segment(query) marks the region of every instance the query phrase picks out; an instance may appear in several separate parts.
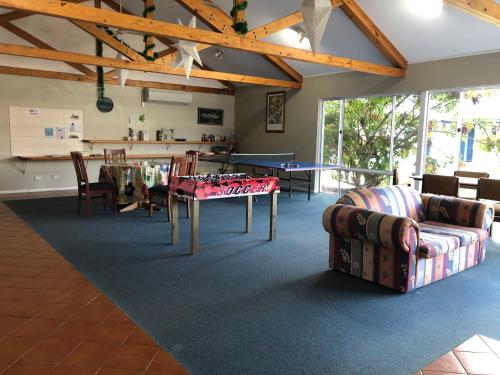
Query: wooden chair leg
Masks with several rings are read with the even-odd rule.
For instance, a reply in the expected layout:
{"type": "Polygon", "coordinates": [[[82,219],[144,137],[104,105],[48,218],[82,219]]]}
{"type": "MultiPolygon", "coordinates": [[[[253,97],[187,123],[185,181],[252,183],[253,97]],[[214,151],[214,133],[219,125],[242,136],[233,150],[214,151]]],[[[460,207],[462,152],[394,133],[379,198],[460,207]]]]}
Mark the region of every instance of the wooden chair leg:
{"type": "Polygon", "coordinates": [[[86,196],[85,205],[85,216],[87,216],[87,218],[90,214],[90,196],[86,196]]]}
{"type": "MultiPolygon", "coordinates": [[[[152,217],[153,212],[155,204],[150,201],[148,207],[148,216],[151,217],[152,217]]],[[[151,197],[150,198],[151,200],[151,197]]]]}
{"type": "Polygon", "coordinates": [[[191,206],[190,201],[186,199],[185,201],[186,205],[187,218],[191,218],[191,206]]]}
{"type": "Polygon", "coordinates": [[[118,212],[117,205],[118,200],[116,195],[113,193],[111,194],[112,204],[113,214],[116,214],[118,212]]]}
{"type": "Polygon", "coordinates": [[[81,214],[81,210],[82,198],[81,194],[78,194],[77,212],[77,214],[81,214]]]}

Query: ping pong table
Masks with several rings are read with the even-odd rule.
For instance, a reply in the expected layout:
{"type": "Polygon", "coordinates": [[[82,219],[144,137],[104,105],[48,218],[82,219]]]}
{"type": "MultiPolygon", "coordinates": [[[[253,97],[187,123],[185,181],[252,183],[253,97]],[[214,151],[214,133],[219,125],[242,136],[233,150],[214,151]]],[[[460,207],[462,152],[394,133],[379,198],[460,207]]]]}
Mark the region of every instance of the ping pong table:
{"type": "Polygon", "coordinates": [[[237,154],[233,153],[228,155],[204,156],[199,157],[200,161],[216,162],[222,164],[222,172],[225,172],[230,165],[236,166],[236,172],[239,172],[240,165],[252,167],[254,175],[269,175],[279,177],[281,181],[287,181],[289,197],[293,195],[293,188],[294,182],[299,182],[299,184],[307,184],[308,200],[310,202],[312,178],[314,171],[340,169],[338,165],[305,162],[295,161],[295,153],[267,154],[237,154]],[[302,173],[303,177],[297,177],[296,173],[302,173]],[[285,172],[286,177],[282,176],[285,172]],[[262,170],[266,171],[263,174],[262,170]]]}

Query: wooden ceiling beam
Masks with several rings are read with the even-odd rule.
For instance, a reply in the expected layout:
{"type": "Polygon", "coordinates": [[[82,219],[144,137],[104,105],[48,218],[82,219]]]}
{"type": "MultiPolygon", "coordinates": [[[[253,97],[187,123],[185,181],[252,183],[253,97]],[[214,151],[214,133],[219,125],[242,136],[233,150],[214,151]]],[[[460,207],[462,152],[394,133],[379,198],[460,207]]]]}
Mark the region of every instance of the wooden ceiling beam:
{"type": "MultiPolygon", "coordinates": [[[[211,7],[199,0],[175,0],[181,5],[204,22],[208,26],[213,30],[224,34],[234,36],[243,39],[247,39],[238,35],[237,35],[232,26],[233,22],[232,18],[219,8],[211,7]]],[[[261,54],[270,61],[280,70],[288,76],[298,82],[303,82],[303,76],[282,59],[282,56],[278,56],[266,53],[263,51],[261,54]]],[[[214,43],[205,43],[209,45],[214,43]]],[[[203,48],[207,48],[204,45],[203,48]]]]}
{"type": "Polygon", "coordinates": [[[159,36],[163,36],[196,42],[222,46],[244,51],[270,55],[281,58],[286,58],[334,67],[391,77],[404,77],[405,73],[404,69],[393,67],[321,53],[314,53],[310,51],[255,40],[237,36],[212,32],[169,23],[116,13],[112,11],[97,9],[56,0],[38,0],[34,2],[30,0],[0,0],[0,7],[37,13],[58,17],[142,32],[159,36]]]}
{"type": "MultiPolygon", "coordinates": [[[[167,74],[185,76],[185,69],[177,68],[162,64],[157,64],[153,62],[139,62],[103,57],[99,57],[77,53],[57,51],[11,44],[0,43],[0,54],[43,59],[66,62],[77,63],[115,68],[167,74]]],[[[292,81],[288,81],[236,74],[193,69],[191,73],[191,77],[219,80],[241,83],[281,87],[286,88],[301,88],[301,83],[292,81]]]]}
{"type": "Polygon", "coordinates": [[[134,61],[146,61],[146,59],[140,54],[131,48],[122,43],[118,40],[109,34],[104,30],[95,25],[89,23],[78,21],[72,21],[75,25],[84,31],[93,36],[97,39],[101,41],[116,51],[134,61]]]}
{"type": "Polygon", "coordinates": [[[404,69],[407,67],[407,61],[392,43],[383,33],[364,11],[360,7],[355,0],[342,0],[340,7],[343,11],[364,34],[394,66],[404,69]]]}
{"type": "MultiPolygon", "coordinates": [[[[13,11],[11,12],[5,13],[0,15],[0,23],[8,22],[12,21],[32,15],[34,14],[20,11],[13,11]]],[[[68,0],[66,1],[78,4],[76,3],[81,3],[86,1],[88,0],[68,0]]]]}
{"type": "MultiPolygon", "coordinates": [[[[56,49],[46,43],[27,32],[16,26],[8,22],[2,23],[0,25],[7,30],[12,33],[24,40],[37,47],[56,51],[54,50],[56,49]]],[[[68,65],[84,74],[89,75],[96,75],[96,72],[95,72],[82,64],[69,62],[68,65]]]]}
{"type": "MultiPolygon", "coordinates": [[[[246,36],[254,39],[259,40],[284,29],[295,25],[303,21],[302,12],[296,12],[289,15],[256,28],[249,31],[246,36]]],[[[170,48],[160,52],[159,57],[156,61],[160,63],[168,63],[172,62],[175,58],[175,54],[178,49],[170,47],[170,48]]],[[[198,44],[197,49],[199,52],[213,46],[206,44],[198,44]]]]}
{"type": "Polygon", "coordinates": [[[268,23],[253,29],[249,31],[246,35],[247,38],[252,38],[258,40],[265,38],[271,35],[284,29],[295,25],[304,21],[303,16],[301,11],[298,11],[291,14],[268,23]]]}
{"type": "Polygon", "coordinates": [[[445,0],[446,2],[489,22],[490,22],[500,27],[500,4],[492,0],[445,0]]]}
{"type": "MultiPolygon", "coordinates": [[[[177,51],[177,49],[170,46],[175,43],[170,39],[163,36],[156,36],[156,40],[157,39],[164,44],[170,48],[159,52],[159,58],[154,62],[168,64],[172,62],[173,60],[171,56],[167,57],[170,54],[177,51]],[[165,56],[165,60],[161,59],[165,56]]],[[[122,7],[113,0],[102,0],[102,2],[112,9],[117,12],[121,12],[128,15],[134,15],[130,11],[122,7]]],[[[218,81],[231,90],[235,90],[235,86],[226,81],[218,81]]],[[[116,74],[112,71],[106,74],[110,75],[116,74]]],[[[200,68],[205,69],[205,66],[200,68]]],[[[211,70],[210,68],[206,70],[211,70]]]]}
{"type": "MultiPolygon", "coordinates": [[[[6,66],[0,66],[0,74],[14,75],[30,77],[34,77],[52,79],[73,81],[90,83],[94,83],[97,81],[97,77],[92,76],[68,73],[41,70],[6,66]]],[[[206,93],[224,95],[234,95],[234,91],[227,89],[204,87],[158,82],[128,79],[126,82],[126,86],[135,87],[154,88],[159,89],[179,91],[201,93],[206,93]]],[[[114,79],[105,79],[105,84],[120,85],[120,80],[112,78],[114,79]]]]}

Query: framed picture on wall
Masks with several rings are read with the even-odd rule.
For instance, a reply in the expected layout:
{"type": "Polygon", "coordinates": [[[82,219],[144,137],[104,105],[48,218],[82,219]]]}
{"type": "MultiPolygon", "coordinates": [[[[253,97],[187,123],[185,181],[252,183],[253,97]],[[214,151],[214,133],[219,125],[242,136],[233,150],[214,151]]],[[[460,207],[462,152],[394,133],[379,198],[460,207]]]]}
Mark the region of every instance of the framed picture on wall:
{"type": "Polygon", "coordinates": [[[203,125],[212,125],[223,126],[224,110],[218,109],[203,108],[199,107],[198,110],[198,124],[203,125]]]}
{"type": "Polygon", "coordinates": [[[286,91],[280,91],[278,92],[273,92],[267,93],[266,98],[266,132],[284,133],[285,117],[286,91]]]}

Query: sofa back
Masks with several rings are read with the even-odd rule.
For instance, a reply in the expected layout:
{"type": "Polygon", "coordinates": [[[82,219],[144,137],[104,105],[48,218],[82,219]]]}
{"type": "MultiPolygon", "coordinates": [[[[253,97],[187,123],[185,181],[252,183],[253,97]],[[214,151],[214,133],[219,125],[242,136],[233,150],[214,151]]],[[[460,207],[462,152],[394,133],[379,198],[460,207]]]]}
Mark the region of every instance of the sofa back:
{"type": "Polygon", "coordinates": [[[351,205],[369,210],[407,217],[419,222],[425,221],[425,209],[420,194],[413,188],[401,185],[380,188],[370,188],[352,191],[340,198],[336,203],[351,205]]]}

